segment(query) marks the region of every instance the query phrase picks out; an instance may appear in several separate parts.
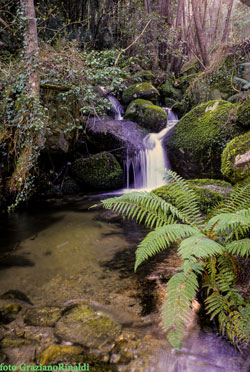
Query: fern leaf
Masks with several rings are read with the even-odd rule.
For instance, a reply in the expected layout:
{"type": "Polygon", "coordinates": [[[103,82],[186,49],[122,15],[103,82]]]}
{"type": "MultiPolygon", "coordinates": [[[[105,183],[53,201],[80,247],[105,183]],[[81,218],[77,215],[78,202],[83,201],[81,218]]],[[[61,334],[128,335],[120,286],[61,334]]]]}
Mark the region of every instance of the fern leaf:
{"type": "Polygon", "coordinates": [[[213,214],[211,215],[217,215],[221,213],[233,213],[241,210],[250,208],[250,184],[246,184],[246,185],[239,187],[236,188],[229,198],[228,198],[221,203],[213,210],[213,214]]]}
{"type": "Polygon", "coordinates": [[[136,253],[135,271],[139,265],[144,261],[150,257],[163,250],[170,246],[170,244],[179,240],[187,237],[196,233],[197,235],[198,230],[188,225],[182,224],[174,224],[170,225],[163,226],[149,233],[146,237],[138,246],[136,253]]]}
{"type": "Polygon", "coordinates": [[[180,347],[184,332],[186,327],[186,323],[190,320],[192,313],[192,302],[195,297],[199,287],[197,277],[194,272],[186,272],[188,273],[180,272],[182,273],[175,274],[169,281],[166,288],[167,296],[162,308],[162,316],[164,327],[168,332],[167,336],[171,344],[176,348],[180,347]]]}
{"type": "Polygon", "coordinates": [[[169,170],[166,173],[166,178],[169,182],[169,187],[171,191],[171,195],[175,200],[175,204],[178,209],[186,216],[186,222],[194,226],[201,226],[204,222],[202,216],[200,212],[196,194],[194,192],[190,187],[188,183],[181,177],[173,171],[169,170]]]}
{"type": "Polygon", "coordinates": [[[178,220],[185,223],[188,223],[188,220],[186,216],[174,206],[172,204],[168,203],[160,197],[152,193],[148,192],[131,192],[133,193],[126,194],[119,197],[111,198],[102,201],[104,208],[111,210],[128,218],[129,219],[134,219],[138,223],[142,223],[146,226],[152,228],[157,228],[163,226],[167,224],[171,224],[178,220]]]}
{"type": "Polygon", "coordinates": [[[242,257],[248,257],[250,254],[250,239],[247,238],[236,241],[234,241],[232,242],[227,244],[225,248],[228,253],[235,254],[242,257]]]}
{"type": "Polygon", "coordinates": [[[190,260],[193,256],[194,259],[203,259],[207,258],[216,254],[222,254],[223,252],[224,247],[222,246],[218,243],[210,239],[205,235],[200,233],[192,236],[182,241],[178,250],[179,253],[184,260],[186,259],[190,260]]]}
{"type": "Polygon", "coordinates": [[[220,233],[225,233],[229,231],[235,232],[240,231],[239,228],[246,229],[250,227],[250,209],[239,211],[235,213],[222,213],[214,217],[209,220],[206,227],[206,231],[220,233]]]}

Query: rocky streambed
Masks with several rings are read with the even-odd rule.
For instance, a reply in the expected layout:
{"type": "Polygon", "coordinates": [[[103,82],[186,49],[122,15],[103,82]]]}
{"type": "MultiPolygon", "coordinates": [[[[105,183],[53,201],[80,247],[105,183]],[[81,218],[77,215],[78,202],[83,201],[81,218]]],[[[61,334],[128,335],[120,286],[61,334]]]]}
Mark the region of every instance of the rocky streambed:
{"type": "Polygon", "coordinates": [[[73,366],[88,363],[90,371],[153,372],[177,372],[181,371],[206,372],[218,371],[247,372],[250,363],[246,355],[241,355],[217,335],[206,325],[201,328],[193,317],[188,336],[181,350],[175,353],[167,343],[161,328],[158,307],[164,294],[163,283],[175,270],[179,263],[175,252],[171,251],[141,267],[136,274],[133,270],[135,248],[144,235],[144,231],[134,224],[122,221],[102,210],[87,209],[97,201],[80,196],[59,200],[52,200],[42,205],[37,205],[35,209],[17,213],[1,222],[1,259],[0,282],[1,293],[0,300],[0,362],[18,366],[22,363],[29,365],[57,366],[61,363],[73,366]]]}

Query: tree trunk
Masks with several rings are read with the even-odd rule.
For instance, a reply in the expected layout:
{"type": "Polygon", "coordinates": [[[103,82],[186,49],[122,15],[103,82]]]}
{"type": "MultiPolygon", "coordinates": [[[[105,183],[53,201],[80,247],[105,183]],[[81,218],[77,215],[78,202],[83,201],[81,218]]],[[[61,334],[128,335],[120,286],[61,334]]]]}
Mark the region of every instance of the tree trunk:
{"type": "Polygon", "coordinates": [[[204,66],[208,66],[209,62],[207,50],[207,38],[203,28],[202,27],[202,22],[200,18],[199,9],[197,5],[197,0],[193,0],[191,1],[192,5],[192,8],[195,26],[197,39],[201,56],[204,66]]]}
{"type": "Polygon", "coordinates": [[[230,0],[230,2],[226,18],[224,31],[223,34],[221,42],[224,43],[225,43],[228,35],[229,27],[230,20],[232,11],[233,3],[234,0],[230,0]]]}
{"type": "Polygon", "coordinates": [[[21,4],[24,10],[25,15],[26,19],[25,45],[25,53],[28,63],[28,87],[31,94],[35,96],[39,97],[40,87],[40,73],[38,65],[38,56],[39,52],[37,30],[37,25],[35,13],[34,0],[21,0],[21,4]]]}

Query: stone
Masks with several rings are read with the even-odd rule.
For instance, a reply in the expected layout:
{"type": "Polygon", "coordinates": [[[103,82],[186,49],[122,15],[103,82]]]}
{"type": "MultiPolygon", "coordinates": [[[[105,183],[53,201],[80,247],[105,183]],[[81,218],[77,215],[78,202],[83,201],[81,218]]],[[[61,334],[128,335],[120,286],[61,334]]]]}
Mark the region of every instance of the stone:
{"type": "Polygon", "coordinates": [[[103,353],[106,353],[111,351],[115,342],[119,337],[121,333],[121,326],[109,316],[101,312],[93,310],[89,305],[80,305],[69,309],[69,311],[56,323],[56,335],[65,340],[82,345],[91,349],[96,349],[103,353]]]}
{"type": "Polygon", "coordinates": [[[235,183],[241,181],[250,177],[250,131],[246,133],[235,138],[229,142],[223,152],[222,157],[222,161],[221,168],[222,174],[230,180],[230,182],[235,183]]]}
{"type": "Polygon", "coordinates": [[[27,325],[46,327],[53,327],[59,319],[61,316],[62,309],[58,307],[46,306],[47,307],[39,308],[35,308],[27,309],[25,314],[24,321],[27,325]]]}
{"type": "Polygon", "coordinates": [[[107,152],[103,152],[92,156],[88,158],[81,158],[76,160],[72,165],[72,173],[75,178],[80,183],[86,188],[92,190],[104,190],[117,189],[123,186],[123,171],[120,165],[116,159],[112,154],[107,152]]]}
{"type": "Polygon", "coordinates": [[[167,114],[164,109],[154,104],[150,101],[141,99],[136,99],[130,103],[125,113],[125,118],[131,120],[135,121],[151,132],[158,132],[162,130],[166,126],[167,120],[167,114]]]}
{"type": "Polygon", "coordinates": [[[210,101],[204,104],[198,106],[182,117],[172,131],[167,139],[166,146],[171,165],[175,171],[185,178],[222,178],[221,167],[221,155],[223,150],[231,139],[242,133],[242,129],[234,123],[235,106],[227,101],[219,100],[217,101],[210,101]]]}
{"type": "Polygon", "coordinates": [[[247,128],[249,128],[250,126],[250,98],[247,98],[242,104],[238,106],[236,114],[236,121],[243,126],[247,128]]]}
{"type": "Polygon", "coordinates": [[[72,363],[72,356],[82,356],[83,354],[83,350],[81,347],[68,345],[61,345],[53,344],[41,352],[38,356],[38,360],[41,365],[49,364],[53,364],[56,362],[54,361],[59,362],[65,361],[64,360],[68,362],[71,361],[72,363]]]}
{"type": "Polygon", "coordinates": [[[138,83],[130,86],[126,89],[123,91],[122,98],[124,104],[128,104],[132,101],[138,98],[147,99],[155,103],[158,101],[160,95],[158,90],[150,83],[146,82],[142,83],[138,83]]]}
{"type": "Polygon", "coordinates": [[[182,99],[182,93],[180,89],[176,89],[172,84],[170,80],[168,80],[160,86],[159,90],[161,95],[165,101],[164,103],[166,104],[166,99],[168,99],[170,98],[177,101],[182,99]]]}

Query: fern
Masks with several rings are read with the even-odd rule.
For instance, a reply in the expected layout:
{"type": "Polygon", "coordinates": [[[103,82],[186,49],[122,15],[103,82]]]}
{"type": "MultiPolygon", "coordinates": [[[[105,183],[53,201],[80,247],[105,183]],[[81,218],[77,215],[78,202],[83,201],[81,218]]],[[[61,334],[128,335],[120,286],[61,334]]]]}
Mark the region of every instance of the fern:
{"type": "Polygon", "coordinates": [[[250,185],[246,185],[236,189],[226,202],[217,206],[212,213],[212,218],[205,224],[198,207],[196,196],[186,181],[172,171],[168,171],[166,176],[169,183],[169,191],[174,204],[166,201],[153,193],[143,192],[133,193],[101,201],[104,207],[153,229],[138,246],[136,252],[135,270],[144,261],[175,243],[179,244],[178,253],[184,261],[179,273],[173,276],[169,281],[166,288],[167,294],[162,311],[162,316],[168,339],[174,347],[179,347],[192,310],[192,303],[199,289],[198,276],[202,277],[200,287],[206,290],[205,308],[210,318],[218,320],[220,332],[239,348],[246,346],[249,339],[249,329],[248,322],[250,315],[250,306],[244,302],[235,286],[237,272],[234,255],[248,258],[250,251],[250,240],[246,235],[250,229],[250,185]]]}

